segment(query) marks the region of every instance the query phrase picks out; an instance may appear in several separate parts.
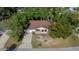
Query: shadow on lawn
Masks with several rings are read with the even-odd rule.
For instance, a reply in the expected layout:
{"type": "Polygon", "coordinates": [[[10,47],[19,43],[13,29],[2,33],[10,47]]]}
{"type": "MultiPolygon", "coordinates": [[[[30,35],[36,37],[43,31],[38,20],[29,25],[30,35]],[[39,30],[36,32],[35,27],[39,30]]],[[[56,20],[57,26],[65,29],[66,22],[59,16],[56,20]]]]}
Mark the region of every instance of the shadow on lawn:
{"type": "Polygon", "coordinates": [[[7,51],[14,51],[15,50],[17,45],[15,44],[14,43],[11,47],[6,50],[7,51]]]}

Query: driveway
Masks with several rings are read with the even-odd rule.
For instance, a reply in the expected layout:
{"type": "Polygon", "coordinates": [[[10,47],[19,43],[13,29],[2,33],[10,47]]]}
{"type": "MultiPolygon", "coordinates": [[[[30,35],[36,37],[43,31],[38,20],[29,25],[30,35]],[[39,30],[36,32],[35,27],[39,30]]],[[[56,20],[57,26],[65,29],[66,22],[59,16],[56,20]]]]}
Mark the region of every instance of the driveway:
{"type": "Polygon", "coordinates": [[[5,31],[2,36],[0,38],[0,47],[1,49],[4,48],[5,43],[6,43],[9,38],[9,37],[6,33],[5,31]]]}
{"type": "Polygon", "coordinates": [[[31,39],[32,41],[32,33],[25,33],[23,40],[21,44],[18,48],[32,48],[31,39]]]}

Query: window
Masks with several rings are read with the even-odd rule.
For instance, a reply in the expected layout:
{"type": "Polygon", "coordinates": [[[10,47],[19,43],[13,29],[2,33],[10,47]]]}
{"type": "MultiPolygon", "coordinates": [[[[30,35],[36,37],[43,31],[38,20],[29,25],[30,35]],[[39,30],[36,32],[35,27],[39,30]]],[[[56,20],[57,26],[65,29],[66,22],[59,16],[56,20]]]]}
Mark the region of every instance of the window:
{"type": "Polygon", "coordinates": [[[44,30],[41,31],[44,32],[44,30]]]}
{"type": "Polygon", "coordinates": [[[47,30],[44,31],[47,32],[47,30]]]}
{"type": "Polygon", "coordinates": [[[36,31],[41,31],[38,29],[36,29],[36,31]]]}

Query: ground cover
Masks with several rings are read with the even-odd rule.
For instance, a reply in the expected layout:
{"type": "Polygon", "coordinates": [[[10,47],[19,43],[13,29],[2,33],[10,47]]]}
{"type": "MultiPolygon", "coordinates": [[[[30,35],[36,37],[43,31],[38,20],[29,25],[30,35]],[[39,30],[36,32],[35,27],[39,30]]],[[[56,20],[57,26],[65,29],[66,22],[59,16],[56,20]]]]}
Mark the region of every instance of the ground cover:
{"type": "Polygon", "coordinates": [[[52,38],[47,34],[33,34],[32,39],[32,47],[35,48],[57,48],[66,47],[79,46],[79,38],[73,35],[72,35],[69,37],[65,39],[61,38],[52,38]]]}

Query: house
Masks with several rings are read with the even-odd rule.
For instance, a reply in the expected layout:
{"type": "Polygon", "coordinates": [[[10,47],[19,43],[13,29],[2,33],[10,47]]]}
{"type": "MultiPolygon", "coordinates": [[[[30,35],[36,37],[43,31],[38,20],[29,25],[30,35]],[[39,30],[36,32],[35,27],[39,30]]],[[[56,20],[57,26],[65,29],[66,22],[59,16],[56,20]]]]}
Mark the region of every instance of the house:
{"type": "Polygon", "coordinates": [[[48,32],[48,28],[49,22],[46,20],[32,20],[31,19],[30,24],[27,31],[29,32],[42,33],[47,33],[48,32]]]}

